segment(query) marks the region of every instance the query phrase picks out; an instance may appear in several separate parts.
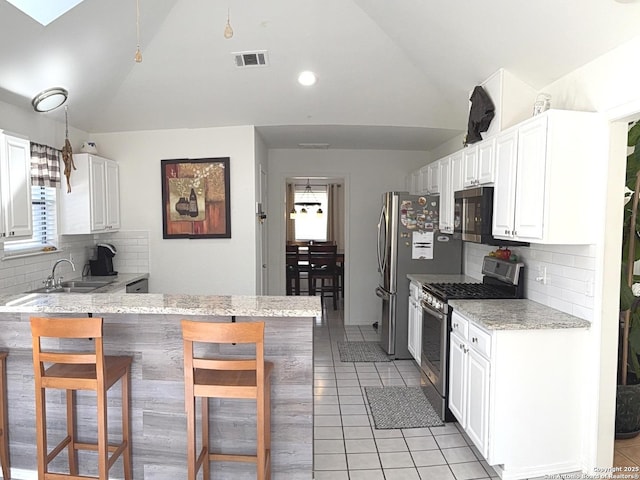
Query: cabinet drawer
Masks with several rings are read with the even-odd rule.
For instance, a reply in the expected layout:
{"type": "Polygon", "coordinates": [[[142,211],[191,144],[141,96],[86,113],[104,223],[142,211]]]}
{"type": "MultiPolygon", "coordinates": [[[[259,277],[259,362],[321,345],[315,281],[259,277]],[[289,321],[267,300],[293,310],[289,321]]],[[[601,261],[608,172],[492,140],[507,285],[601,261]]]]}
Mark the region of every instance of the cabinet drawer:
{"type": "Polygon", "coordinates": [[[451,331],[456,333],[464,339],[466,340],[468,337],[469,328],[469,324],[468,320],[458,314],[454,311],[452,314],[451,325],[451,331]]]}
{"type": "Polygon", "coordinates": [[[491,335],[482,330],[474,324],[469,324],[469,342],[472,348],[473,348],[479,353],[488,358],[490,357],[491,335]]]}

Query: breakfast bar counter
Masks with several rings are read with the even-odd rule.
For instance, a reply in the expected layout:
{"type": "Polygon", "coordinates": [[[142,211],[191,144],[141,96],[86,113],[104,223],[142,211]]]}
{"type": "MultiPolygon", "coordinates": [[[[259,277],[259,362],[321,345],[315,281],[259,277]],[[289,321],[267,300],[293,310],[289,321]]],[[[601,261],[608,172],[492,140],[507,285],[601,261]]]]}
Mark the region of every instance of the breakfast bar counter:
{"type": "MultiPolygon", "coordinates": [[[[184,409],[183,350],[180,322],[182,318],[208,322],[265,321],[265,358],[274,363],[272,378],[272,479],[311,479],[313,462],[313,327],[315,319],[321,316],[320,297],[208,296],[153,294],[38,294],[0,295],[0,349],[8,352],[7,380],[12,477],[36,479],[35,397],[29,317],[33,316],[104,317],[105,354],[133,355],[131,402],[134,479],[173,480],[186,477],[186,417],[184,409]]],[[[255,401],[211,399],[211,439],[213,447],[237,453],[252,453],[255,449],[255,401]]],[[[65,400],[64,391],[55,391],[47,396],[50,446],[65,436],[64,414],[65,400]]],[[[214,462],[215,479],[234,479],[255,478],[255,466],[251,464],[214,462]]],[[[96,430],[88,419],[95,417],[95,396],[78,392],[78,432],[90,434],[96,430]]],[[[80,457],[80,468],[91,474],[95,456],[80,457]]],[[[110,421],[115,439],[120,434],[116,407],[110,421]]],[[[120,387],[117,383],[108,397],[118,404],[120,387]]],[[[122,477],[119,459],[112,471],[116,479],[122,477]]],[[[63,459],[52,468],[67,469],[63,459]]]]}

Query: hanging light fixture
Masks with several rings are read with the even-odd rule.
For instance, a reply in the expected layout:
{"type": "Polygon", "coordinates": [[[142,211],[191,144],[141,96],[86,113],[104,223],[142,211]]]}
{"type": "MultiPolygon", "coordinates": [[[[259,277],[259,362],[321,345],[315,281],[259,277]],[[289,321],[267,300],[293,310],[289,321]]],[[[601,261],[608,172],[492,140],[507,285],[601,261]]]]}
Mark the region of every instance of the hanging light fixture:
{"type": "Polygon", "coordinates": [[[227,21],[224,30],[223,34],[225,39],[231,39],[233,36],[234,32],[230,24],[230,21],[229,10],[228,8],[228,12],[227,21]]]}
{"type": "Polygon", "coordinates": [[[139,22],[140,18],[139,7],[139,0],[136,0],[136,26],[137,44],[137,48],[135,54],[134,59],[136,63],[141,63],[142,61],[142,55],[140,49],[140,33],[139,22]]]}
{"type": "Polygon", "coordinates": [[[302,193],[300,201],[294,203],[294,209],[296,205],[297,206],[302,207],[299,213],[304,215],[308,214],[307,207],[317,207],[316,212],[319,217],[323,214],[321,207],[321,203],[316,199],[311,187],[310,183],[308,178],[304,191],[302,193]]]}
{"type": "Polygon", "coordinates": [[[295,220],[297,213],[294,206],[289,213],[289,218],[293,220],[295,220]]]}
{"type": "Polygon", "coordinates": [[[68,91],[61,87],[55,87],[47,89],[35,96],[32,100],[32,105],[35,111],[42,113],[52,111],[65,103],[68,97],[68,91]]]}

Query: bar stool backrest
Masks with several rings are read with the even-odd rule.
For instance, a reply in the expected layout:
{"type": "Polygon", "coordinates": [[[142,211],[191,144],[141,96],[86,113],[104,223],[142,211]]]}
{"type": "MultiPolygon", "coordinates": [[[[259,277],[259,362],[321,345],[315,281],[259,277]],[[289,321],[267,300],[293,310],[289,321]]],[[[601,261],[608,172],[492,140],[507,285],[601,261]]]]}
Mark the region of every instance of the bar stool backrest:
{"type": "Polygon", "coordinates": [[[257,389],[264,385],[264,322],[245,322],[237,323],[205,322],[181,320],[182,327],[184,348],[185,395],[187,399],[194,395],[199,396],[197,391],[201,390],[204,397],[209,391],[213,397],[214,390],[220,396],[228,396],[255,397],[257,389]],[[199,388],[195,380],[195,373],[197,369],[204,370],[231,371],[256,371],[256,381],[254,385],[228,385],[223,388],[205,387],[199,388]],[[198,356],[194,355],[194,343],[234,344],[255,344],[255,358],[221,358],[198,356]],[[189,389],[195,384],[193,392],[189,389]]]}
{"type": "Polygon", "coordinates": [[[84,383],[84,388],[95,389],[99,385],[104,383],[103,325],[103,319],[98,317],[76,318],[51,318],[34,317],[30,319],[32,334],[34,365],[36,378],[45,387],[55,387],[66,380],[52,376],[45,376],[46,369],[45,364],[54,364],[83,365],[92,364],[96,366],[96,379],[92,380],[88,379],[84,380],[76,379],[75,383],[84,383]],[[94,348],[89,351],[42,350],[41,338],[76,339],[94,339],[94,348]]]}

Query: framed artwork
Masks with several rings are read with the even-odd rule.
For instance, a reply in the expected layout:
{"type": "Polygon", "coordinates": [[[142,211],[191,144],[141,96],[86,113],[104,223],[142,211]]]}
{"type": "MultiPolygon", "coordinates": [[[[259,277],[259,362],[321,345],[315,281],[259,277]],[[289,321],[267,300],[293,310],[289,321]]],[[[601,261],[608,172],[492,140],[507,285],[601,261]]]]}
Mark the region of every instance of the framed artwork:
{"type": "Polygon", "coordinates": [[[231,238],[230,213],[230,189],[229,156],[219,158],[181,159],[161,160],[162,193],[163,239],[186,238],[194,239],[205,238],[231,238]]]}

